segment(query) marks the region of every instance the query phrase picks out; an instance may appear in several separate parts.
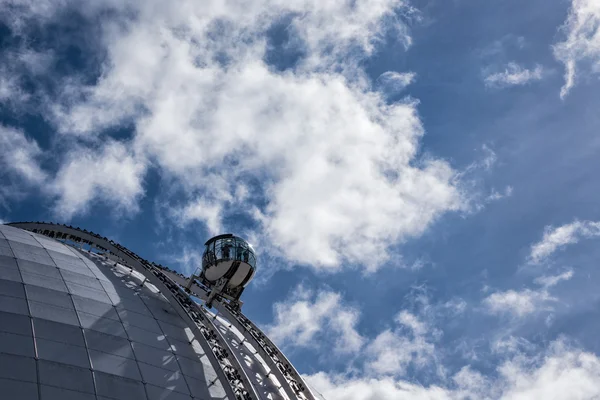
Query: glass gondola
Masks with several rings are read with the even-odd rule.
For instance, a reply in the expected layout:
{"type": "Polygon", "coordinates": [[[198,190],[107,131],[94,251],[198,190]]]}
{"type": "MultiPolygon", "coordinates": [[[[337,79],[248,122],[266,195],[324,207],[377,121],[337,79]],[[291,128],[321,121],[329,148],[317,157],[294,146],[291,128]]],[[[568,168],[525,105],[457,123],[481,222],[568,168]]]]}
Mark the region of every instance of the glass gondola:
{"type": "Polygon", "coordinates": [[[225,234],[211,238],[206,242],[202,260],[202,268],[204,279],[216,285],[220,280],[227,279],[226,287],[231,288],[245,287],[253,277],[256,269],[256,256],[253,248],[248,242],[241,238],[232,234],[225,234]]]}

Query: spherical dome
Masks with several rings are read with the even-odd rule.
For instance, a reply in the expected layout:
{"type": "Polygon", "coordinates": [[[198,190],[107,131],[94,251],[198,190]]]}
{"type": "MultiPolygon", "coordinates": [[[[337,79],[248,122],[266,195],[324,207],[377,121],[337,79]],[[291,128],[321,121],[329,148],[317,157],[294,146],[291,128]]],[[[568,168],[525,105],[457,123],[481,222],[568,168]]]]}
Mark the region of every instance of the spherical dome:
{"type": "Polygon", "coordinates": [[[257,400],[261,398],[312,400],[317,399],[291,364],[272,341],[242,312],[239,297],[255,271],[256,259],[253,249],[245,240],[231,235],[222,235],[207,241],[202,276],[188,278],[170,269],[148,261],[115,242],[92,232],[64,225],[40,222],[20,222],[0,226],[0,386],[1,398],[30,400],[49,399],[146,400],[174,399],[232,399],[257,400]],[[234,287],[225,287],[230,282],[234,287]]]}
{"type": "Polygon", "coordinates": [[[43,236],[0,224],[0,364],[0,399],[38,399],[38,391],[43,399],[110,399],[116,400],[193,399],[221,399],[225,397],[224,382],[215,379],[216,370],[206,359],[206,353],[196,340],[192,342],[187,322],[183,320],[170,302],[154,286],[144,282],[144,277],[126,265],[91,252],[81,251],[43,236]]]}

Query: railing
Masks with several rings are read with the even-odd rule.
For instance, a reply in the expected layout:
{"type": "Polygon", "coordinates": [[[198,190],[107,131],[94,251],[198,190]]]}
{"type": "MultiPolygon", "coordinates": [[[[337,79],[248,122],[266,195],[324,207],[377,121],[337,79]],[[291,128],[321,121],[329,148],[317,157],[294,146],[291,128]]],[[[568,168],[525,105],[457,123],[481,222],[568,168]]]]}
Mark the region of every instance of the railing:
{"type": "MultiPolygon", "coordinates": [[[[283,354],[258,327],[239,310],[238,308],[231,304],[216,301],[213,306],[230,321],[236,325],[236,327],[250,343],[254,345],[273,371],[274,374],[282,384],[285,382],[284,389],[291,399],[296,398],[303,400],[317,400],[311,391],[307,388],[299,374],[283,354]]],[[[191,293],[198,298],[205,299],[207,295],[206,289],[194,283],[191,293]]],[[[166,274],[171,274],[174,280],[179,280],[183,286],[186,282],[186,279],[175,273],[170,271],[166,274]]]]}

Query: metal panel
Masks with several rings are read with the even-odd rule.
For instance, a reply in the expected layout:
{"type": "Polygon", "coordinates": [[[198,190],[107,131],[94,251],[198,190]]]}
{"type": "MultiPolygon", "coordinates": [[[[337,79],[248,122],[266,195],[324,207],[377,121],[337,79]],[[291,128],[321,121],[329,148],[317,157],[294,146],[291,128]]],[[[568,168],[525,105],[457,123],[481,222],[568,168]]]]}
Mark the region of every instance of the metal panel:
{"type": "MultiPolygon", "coordinates": [[[[29,309],[28,311],[27,301],[23,298],[19,298],[0,295],[0,311],[8,312],[13,313],[25,315],[29,315],[29,309]]],[[[2,293],[1,289],[0,293],[2,293]]]]}
{"type": "MultiPolygon", "coordinates": [[[[46,254],[38,254],[28,251],[21,251],[13,249],[13,252],[16,258],[35,262],[48,265],[54,265],[54,261],[46,254]]],[[[47,250],[43,249],[45,253],[45,251],[47,250]]]]}
{"type": "Polygon", "coordinates": [[[44,385],[40,385],[41,400],[96,400],[96,396],[92,394],[70,390],[49,386],[44,385]]]}
{"type": "Polygon", "coordinates": [[[152,317],[153,315],[143,302],[138,297],[131,294],[131,291],[127,291],[127,293],[118,293],[113,291],[105,290],[111,299],[117,310],[129,310],[152,317]]]}
{"type": "Polygon", "coordinates": [[[100,317],[107,318],[119,321],[120,319],[113,305],[101,302],[76,295],[71,295],[72,300],[74,304],[75,308],[79,313],[83,313],[90,314],[100,317]]]}
{"type": "Polygon", "coordinates": [[[10,246],[14,254],[23,253],[31,253],[39,255],[48,255],[47,251],[36,241],[32,242],[32,244],[28,244],[19,242],[14,242],[9,239],[10,246]]]}
{"type": "Polygon", "coordinates": [[[161,329],[157,322],[154,318],[141,314],[132,311],[124,310],[119,310],[118,313],[125,326],[126,325],[130,325],[152,332],[157,333],[162,333],[161,329]]]}
{"type": "Polygon", "coordinates": [[[90,368],[90,364],[87,351],[84,347],[74,346],[67,344],[39,338],[36,338],[36,342],[39,359],[58,362],[85,368],[90,368]]]}
{"type": "Polygon", "coordinates": [[[38,400],[38,388],[37,384],[29,382],[25,382],[7,379],[0,379],[0,393],[2,394],[2,398],[9,400],[15,399],[22,400],[38,400]]]}
{"type": "Polygon", "coordinates": [[[182,371],[185,374],[194,377],[200,377],[205,375],[206,373],[207,366],[200,362],[196,361],[183,357],[178,357],[178,361],[182,371]]]}
{"type": "Polygon", "coordinates": [[[2,266],[0,266],[0,279],[5,280],[16,282],[22,282],[21,275],[18,269],[16,268],[9,268],[2,266]]]}
{"type": "Polygon", "coordinates": [[[197,361],[199,357],[205,356],[205,352],[199,342],[195,338],[191,343],[187,342],[181,342],[171,338],[170,337],[169,342],[171,344],[170,349],[178,356],[189,358],[195,361],[197,361]]]}
{"type": "Polygon", "coordinates": [[[0,378],[20,380],[20,381],[37,382],[37,377],[35,361],[33,358],[0,353],[0,378]]]}
{"type": "Polygon", "coordinates": [[[154,386],[146,383],[146,390],[149,400],[190,400],[190,396],[186,394],[175,392],[165,388],[154,386]]]}
{"type": "Polygon", "coordinates": [[[8,242],[4,240],[5,241],[0,240],[0,255],[2,257],[14,257],[14,254],[9,246],[5,247],[1,245],[2,242],[8,243],[8,242]]]}
{"type": "Polygon", "coordinates": [[[57,267],[38,263],[31,261],[17,259],[18,268],[24,273],[34,274],[49,277],[56,279],[61,280],[62,278],[57,267]]]}
{"type": "Polygon", "coordinates": [[[170,389],[185,394],[189,394],[189,389],[180,371],[175,372],[142,363],[139,363],[139,365],[144,381],[153,385],[170,389]]]}
{"type": "Polygon", "coordinates": [[[28,301],[34,301],[64,308],[70,309],[74,309],[73,303],[69,294],[64,292],[31,285],[25,285],[28,301]]]}
{"type": "Polygon", "coordinates": [[[95,277],[93,273],[86,266],[74,265],[72,264],[59,262],[57,265],[61,270],[65,270],[85,275],[92,277],[95,277]]]}
{"type": "MultiPolygon", "coordinates": [[[[67,254],[64,252],[59,252],[55,250],[46,248],[47,251],[51,258],[52,258],[56,261],[60,261],[61,264],[69,264],[83,268],[87,270],[87,267],[83,261],[78,257],[73,254],[67,254]]],[[[66,246],[62,246],[63,248],[66,246]]]]}
{"type": "MultiPolygon", "coordinates": [[[[0,253],[0,267],[9,268],[17,268],[17,263],[15,259],[12,255],[11,251],[10,254],[5,254],[1,252],[0,253]]],[[[0,247],[0,251],[5,248],[0,247]]]]}
{"type": "Polygon", "coordinates": [[[137,360],[151,365],[167,369],[173,371],[178,371],[180,368],[175,357],[175,354],[169,351],[162,350],[134,342],[132,346],[137,360]]]}
{"type": "Polygon", "coordinates": [[[104,290],[98,290],[70,282],[66,282],[67,288],[71,294],[89,298],[97,301],[104,302],[108,304],[112,304],[112,302],[104,290]]]}
{"type": "Polygon", "coordinates": [[[172,325],[161,321],[159,321],[160,326],[162,330],[167,336],[168,339],[172,338],[179,341],[185,342],[189,342],[190,339],[193,338],[193,334],[189,330],[189,328],[184,328],[177,326],[172,325]]]}
{"type": "Polygon", "coordinates": [[[39,380],[41,384],[59,387],[71,390],[89,393],[94,393],[94,387],[91,370],[64,364],[42,360],[38,360],[39,380]]]}
{"type": "Polygon", "coordinates": [[[62,269],[60,272],[63,278],[67,282],[72,282],[83,286],[88,287],[104,292],[104,289],[100,283],[97,278],[82,274],[62,269]]]}
{"type": "Polygon", "coordinates": [[[137,380],[141,380],[140,373],[136,361],[132,359],[118,356],[94,350],[89,350],[92,366],[95,371],[99,371],[123,377],[137,380]]]}
{"type": "Polygon", "coordinates": [[[0,331],[28,336],[32,336],[31,319],[27,316],[4,312],[0,312],[0,331]]]}
{"type": "Polygon", "coordinates": [[[126,338],[127,336],[121,322],[113,319],[106,318],[102,318],[91,314],[79,313],[79,317],[83,328],[97,331],[112,335],[119,336],[126,338]]]}
{"type": "Polygon", "coordinates": [[[37,286],[43,287],[54,290],[65,292],[67,292],[67,287],[62,279],[57,279],[46,276],[24,272],[22,271],[21,273],[24,283],[37,286]]]}
{"type": "Polygon", "coordinates": [[[78,346],[85,346],[83,335],[81,330],[78,326],[69,325],[44,319],[34,318],[33,321],[35,333],[35,337],[78,346]]]}
{"type": "Polygon", "coordinates": [[[144,386],[141,382],[112,375],[96,371],[93,372],[96,380],[97,393],[98,397],[102,396],[118,400],[143,400],[147,399],[145,393],[144,386]]]}
{"type": "Polygon", "coordinates": [[[21,298],[25,299],[25,293],[24,289],[23,284],[5,280],[0,280],[0,294],[6,296],[21,298]]]}
{"type": "Polygon", "coordinates": [[[33,301],[29,301],[29,306],[32,316],[66,324],[78,326],[79,322],[76,314],[74,310],[55,306],[48,304],[33,301]]]}
{"type": "Polygon", "coordinates": [[[29,357],[33,357],[35,356],[33,344],[33,338],[30,336],[26,336],[10,333],[0,332],[0,353],[12,354],[17,355],[29,357]]]}
{"type": "Polygon", "coordinates": [[[128,326],[126,329],[129,336],[130,340],[161,349],[165,350],[169,350],[170,346],[166,339],[165,335],[146,331],[140,328],[132,326],[128,326]]]}
{"type": "Polygon", "coordinates": [[[220,381],[216,380],[212,376],[207,375],[202,379],[197,379],[187,376],[185,377],[191,392],[194,397],[200,399],[214,399],[214,400],[227,398],[226,393],[220,381]]]}
{"type": "Polygon", "coordinates": [[[87,343],[89,349],[101,351],[123,357],[134,359],[134,356],[130,341],[125,338],[85,329],[84,333],[87,343]]]}

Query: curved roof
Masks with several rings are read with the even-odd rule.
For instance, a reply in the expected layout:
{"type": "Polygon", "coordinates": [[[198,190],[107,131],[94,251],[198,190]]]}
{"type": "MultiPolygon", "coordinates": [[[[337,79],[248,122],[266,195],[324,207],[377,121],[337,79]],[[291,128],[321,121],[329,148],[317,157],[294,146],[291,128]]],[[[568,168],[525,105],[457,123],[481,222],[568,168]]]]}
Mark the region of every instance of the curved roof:
{"type": "MultiPolygon", "coordinates": [[[[20,256],[24,261],[16,261],[18,269],[26,260],[37,264],[38,272],[50,273],[48,268],[58,269],[67,293],[109,310],[107,315],[86,316],[91,309],[79,310],[76,302],[73,307],[79,327],[92,332],[96,329],[116,329],[109,332],[100,332],[119,340],[119,333],[126,332],[122,338],[131,343],[133,358],[123,364],[131,367],[117,367],[112,356],[126,358],[125,354],[112,354],[123,349],[111,349],[109,344],[105,362],[95,353],[104,351],[92,348],[89,341],[85,342],[90,363],[87,371],[95,377],[92,384],[104,387],[94,388],[96,394],[106,390],[121,390],[118,382],[146,390],[104,396],[116,400],[146,399],[153,400],[168,395],[174,399],[207,398],[312,400],[316,398],[281,351],[237,308],[225,302],[216,301],[214,306],[218,311],[218,317],[193,301],[182,288],[189,281],[184,276],[147,261],[115,242],[94,233],[63,225],[31,222],[10,224],[16,228],[0,225],[0,258],[20,256]],[[45,236],[59,238],[76,243],[86,243],[103,254],[78,250],[45,236]],[[103,318],[93,329],[89,325],[96,317],[103,318]],[[111,302],[103,297],[97,280],[111,302]],[[16,227],[38,232],[46,236],[24,231],[16,227]],[[112,282],[113,288],[103,285],[103,281],[112,282]],[[144,307],[149,310],[148,315],[143,314],[144,307]],[[25,252],[18,250],[26,244],[25,252]],[[155,366],[159,358],[163,364],[155,366]]],[[[207,296],[207,290],[196,283],[192,285],[192,296],[203,299],[207,296]]],[[[27,271],[20,271],[22,278],[16,285],[32,285],[27,271]]],[[[25,374],[16,380],[24,382],[38,382],[40,377],[25,374]]],[[[37,318],[68,318],[46,310],[37,318]]],[[[0,275],[0,296],[7,296],[4,292],[4,275],[0,275]]],[[[0,320],[0,331],[14,324],[0,320]]],[[[51,292],[46,295],[50,302],[61,295],[51,292]]],[[[60,321],[63,325],[75,324],[75,319],[60,321]]],[[[45,279],[47,285],[60,285],[49,279],[45,279]]],[[[4,372],[0,366],[0,390],[4,372]]],[[[24,288],[27,295],[37,289],[24,288]]],[[[235,237],[232,233],[215,238],[235,237]]],[[[0,300],[0,309],[8,304],[0,300]]],[[[28,313],[37,313],[35,306],[28,313]]],[[[26,297],[25,302],[37,301],[26,297]]],[[[39,364],[45,361],[32,359],[39,364]]],[[[0,347],[0,359],[4,353],[0,347]]]]}

